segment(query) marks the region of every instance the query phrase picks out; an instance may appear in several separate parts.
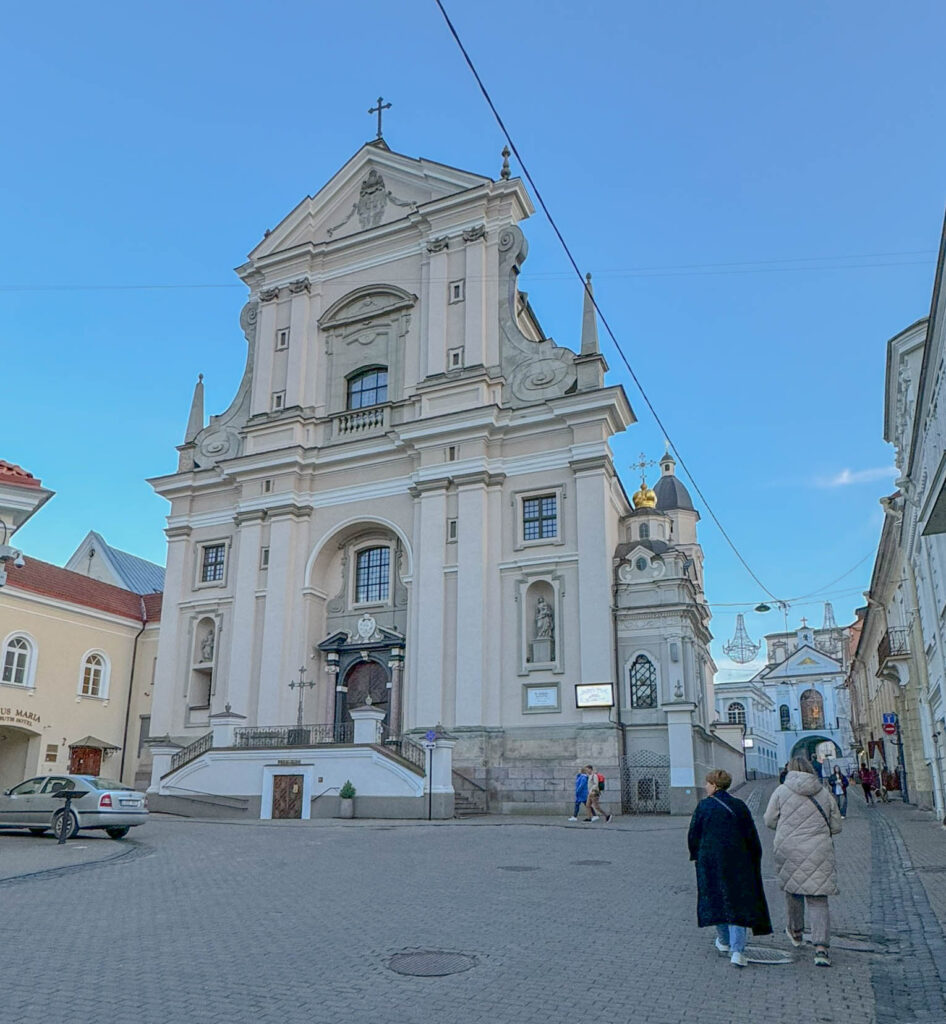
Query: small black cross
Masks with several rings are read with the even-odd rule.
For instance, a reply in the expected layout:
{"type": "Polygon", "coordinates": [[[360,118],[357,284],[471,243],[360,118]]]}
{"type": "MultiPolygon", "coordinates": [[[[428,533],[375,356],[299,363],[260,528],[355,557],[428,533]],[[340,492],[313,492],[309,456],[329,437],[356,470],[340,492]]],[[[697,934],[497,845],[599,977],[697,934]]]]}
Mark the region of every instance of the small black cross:
{"type": "Polygon", "coordinates": [[[390,102],[386,103],[383,103],[383,97],[379,96],[377,102],[378,106],[369,108],[368,114],[372,114],[377,113],[378,118],[377,139],[382,139],[382,113],[385,109],[389,109],[392,105],[390,102]]]}

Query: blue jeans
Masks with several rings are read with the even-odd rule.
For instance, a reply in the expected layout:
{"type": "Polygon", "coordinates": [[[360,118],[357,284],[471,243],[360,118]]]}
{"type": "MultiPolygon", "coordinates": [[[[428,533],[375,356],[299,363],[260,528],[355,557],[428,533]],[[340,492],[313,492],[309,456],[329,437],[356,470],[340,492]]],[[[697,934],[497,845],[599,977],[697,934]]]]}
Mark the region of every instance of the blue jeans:
{"type": "Polygon", "coordinates": [[[747,927],[733,924],[721,924],[716,926],[717,936],[720,943],[729,945],[731,952],[744,952],[747,940],[747,927]]]}
{"type": "Polygon", "coordinates": [[[845,790],[841,795],[833,794],[839,808],[842,817],[846,816],[847,806],[847,794],[845,790]]]}

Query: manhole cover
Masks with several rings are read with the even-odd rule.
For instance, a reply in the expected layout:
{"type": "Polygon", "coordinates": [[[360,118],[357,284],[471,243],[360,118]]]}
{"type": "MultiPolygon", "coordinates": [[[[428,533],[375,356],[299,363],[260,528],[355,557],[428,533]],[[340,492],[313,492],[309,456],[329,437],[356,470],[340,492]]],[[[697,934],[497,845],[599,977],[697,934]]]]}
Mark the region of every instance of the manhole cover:
{"type": "Polygon", "coordinates": [[[517,872],[536,871],[540,869],[536,866],[515,865],[508,866],[499,866],[499,870],[517,872]]]}
{"type": "Polygon", "coordinates": [[[598,866],[609,865],[613,862],[609,860],[591,859],[585,859],[581,860],[577,860],[570,862],[572,865],[581,866],[598,866]]]}
{"type": "Polygon", "coordinates": [[[794,959],[789,953],[771,947],[747,946],[745,950],[746,956],[750,963],[770,965],[781,965],[793,963],[794,959]]]}
{"type": "Polygon", "coordinates": [[[445,976],[462,972],[470,969],[476,965],[475,957],[462,953],[439,951],[424,951],[396,954],[388,960],[387,965],[390,969],[400,974],[425,977],[445,976]]]}

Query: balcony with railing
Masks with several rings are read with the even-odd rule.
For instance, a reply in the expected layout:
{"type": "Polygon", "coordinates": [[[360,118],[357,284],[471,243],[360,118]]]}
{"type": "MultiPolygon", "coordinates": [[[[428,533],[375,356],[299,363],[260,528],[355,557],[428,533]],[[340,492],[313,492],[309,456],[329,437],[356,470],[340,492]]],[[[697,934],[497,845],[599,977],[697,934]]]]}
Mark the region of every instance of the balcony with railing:
{"type": "Polygon", "coordinates": [[[390,424],[390,405],[377,405],[344,412],[333,417],[332,426],[332,441],[352,440],[383,433],[387,430],[390,424]]]}
{"type": "Polygon", "coordinates": [[[906,627],[889,628],[881,639],[877,649],[878,670],[882,672],[888,660],[909,657],[910,653],[909,638],[909,632],[906,627]]]}
{"type": "Polygon", "coordinates": [[[353,744],[353,724],[322,723],[311,725],[241,727],[234,729],[233,747],[246,750],[308,748],[334,744],[353,744]]]}

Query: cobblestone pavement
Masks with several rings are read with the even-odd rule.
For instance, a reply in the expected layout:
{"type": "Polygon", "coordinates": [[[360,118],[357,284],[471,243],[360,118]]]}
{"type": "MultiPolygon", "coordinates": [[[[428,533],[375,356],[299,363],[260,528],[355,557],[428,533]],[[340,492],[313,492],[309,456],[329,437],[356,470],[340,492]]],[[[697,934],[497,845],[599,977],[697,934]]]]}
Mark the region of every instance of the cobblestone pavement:
{"type": "MultiPolygon", "coordinates": [[[[791,965],[734,968],[713,950],[711,930],[696,929],[694,875],[685,849],[686,820],[671,818],[616,819],[610,825],[493,818],[454,823],[345,822],[231,824],[156,817],[121,846],[132,854],[96,865],[7,880],[0,887],[8,933],[30,941],[9,942],[0,966],[3,1024],[37,1024],[59,1019],[212,1024],[336,1024],[460,1022],[587,1022],[591,1024],[730,1024],[734,1021],[884,1024],[943,1024],[936,921],[900,834],[913,823],[886,808],[869,812],[855,803],[838,842],[842,895],[833,899],[832,969],[814,968],[811,947],[798,950],[791,965]],[[476,966],[446,977],[411,977],[392,972],[385,963],[395,953],[413,950],[446,950],[471,954],[476,966]],[[903,914],[891,915],[887,901],[899,901],[903,914]]],[[[773,879],[770,832],[763,828],[764,870],[776,934],[753,943],[788,951],[783,899],[773,879]]],[[[771,786],[742,791],[758,813],[771,786]]],[[[0,834],[0,859],[11,837],[0,834]]]]}

